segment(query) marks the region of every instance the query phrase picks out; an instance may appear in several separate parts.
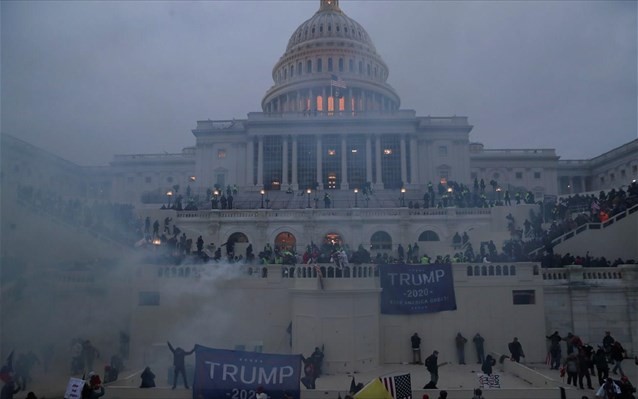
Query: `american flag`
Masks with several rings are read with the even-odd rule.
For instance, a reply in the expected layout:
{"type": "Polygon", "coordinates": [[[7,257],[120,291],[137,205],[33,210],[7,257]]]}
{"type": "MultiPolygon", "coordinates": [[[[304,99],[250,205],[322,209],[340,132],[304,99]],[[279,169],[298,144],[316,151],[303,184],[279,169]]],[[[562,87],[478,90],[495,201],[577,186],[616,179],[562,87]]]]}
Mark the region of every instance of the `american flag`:
{"type": "Polygon", "coordinates": [[[411,378],[410,374],[404,374],[400,375],[393,375],[381,377],[380,378],[385,387],[390,393],[394,399],[412,399],[411,378]]]}
{"type": "Polygon", "coordinates": [[[347,88],[345,83],[341,78],[336,75],[331,75],[331,86],[343,89],[347,88]]]}

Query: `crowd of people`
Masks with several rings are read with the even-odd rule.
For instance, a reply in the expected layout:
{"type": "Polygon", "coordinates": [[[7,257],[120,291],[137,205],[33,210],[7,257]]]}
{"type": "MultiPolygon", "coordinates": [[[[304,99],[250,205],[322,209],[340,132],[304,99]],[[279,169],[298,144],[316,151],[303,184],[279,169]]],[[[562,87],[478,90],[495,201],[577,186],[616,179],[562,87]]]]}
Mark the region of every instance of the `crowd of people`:
{"type": "MultiPolygon", "coordinates": [[[[596,390],[596,397],[605,398],[634,399],[636,390],[623,370],[622,365],[627,356],[626,352],[621,343],[612,336],[610,331],[606,331],[604,336],[600,342],[594,344],[586,343],[577,335],[569,332],[564,338],[557,331],[546,337],[549,342],[548,362],[551,368],[558,371],[561,378],[567,378],[567,384],[582,389],[596,390]],[[561,342],[565,343],[567,357],[563,358],[561,342]],[[598,388],[595,388],[591,378],[597,376],[598,388]],[[616,376],[615,380],[611,375],[616,376]]],[[[638,356],[634,360],[638,365],[638,356]]]]}

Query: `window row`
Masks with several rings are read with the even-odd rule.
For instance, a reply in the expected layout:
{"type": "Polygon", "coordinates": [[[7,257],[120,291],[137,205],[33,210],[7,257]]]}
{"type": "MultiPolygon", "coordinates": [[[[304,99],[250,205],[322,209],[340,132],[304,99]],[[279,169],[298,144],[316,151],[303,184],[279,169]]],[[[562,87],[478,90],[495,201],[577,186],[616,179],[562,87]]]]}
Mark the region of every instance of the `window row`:
{"type": "Polygon", "coordinates": [[[387,71],[382,66],[361,60],[348,59],[347,61],[343,58],[334,59],[329,56],[325,61],[325,66],[323,58],[317,58],[313,64],[312,60],[300,61],[296,65],[292,63],[285,66],[280,69],[277,74],[277,84],[297,75],[327,72],[337,72],[342,73],[347,72],[353,74],[364,75],[371,78],[384,80],[387,79],[387,71]]]}

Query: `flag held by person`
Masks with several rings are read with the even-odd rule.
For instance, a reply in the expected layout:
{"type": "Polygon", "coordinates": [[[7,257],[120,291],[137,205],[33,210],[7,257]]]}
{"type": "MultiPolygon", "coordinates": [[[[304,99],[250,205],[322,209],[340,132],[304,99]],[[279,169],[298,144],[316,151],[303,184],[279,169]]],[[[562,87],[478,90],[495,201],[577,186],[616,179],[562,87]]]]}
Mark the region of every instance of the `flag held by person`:
{"type": "Polygon", "coordinates": [[[375,378],[366,385],[358,392],[354,395],[354,399],[393,399],[392,395],[388,391],[382,383],[380,378],[375,378]]]}
{"type": "Polygon", "coordinates": [[[384,376],[380,377],[381,381],[388,392],[392,395],[393,399],[412,399],[411,377],[409,373],[404,374],[399,374],[384,376]]]}

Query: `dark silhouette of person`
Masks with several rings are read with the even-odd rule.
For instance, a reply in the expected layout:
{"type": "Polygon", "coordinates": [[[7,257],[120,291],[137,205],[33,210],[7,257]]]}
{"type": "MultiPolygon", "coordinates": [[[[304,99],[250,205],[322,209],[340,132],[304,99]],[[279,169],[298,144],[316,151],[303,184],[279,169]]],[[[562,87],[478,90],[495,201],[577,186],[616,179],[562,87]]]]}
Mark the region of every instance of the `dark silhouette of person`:
{"type": "Polygon", "coordinates": [[[491,355],[487,355],[483,363],[482,362],[482,367],[481,369],[485,375],[491,375],[493,371],[493,367],[495,364],[495,359],[493,359],[491,355]]]}
{"type": "Polygon", "coordinates": [[[483,364],[484,360],[485,360],[484,351],[484,338],[479,334],[481,333],[476,333],[476,334],[473,339],[474,344],[476,348],[477,355],[478,361],[479,364],[483,364]]]}
{"type": "Polygon", "coordinates": [[[199,254],[201,254],[203,249],[204,243],[204,241],[201,235],[200,235],[197,240],[196,242],[197,252],[199,254]]]}
{"type": "Polygon", "coordinates": [[[195,352],[195,348],[188,352],[184,351],[181,347],[174,348],[171,343],[167,341],[168,346],[171,351],[173,355],[174,376],[172,389],[176,388],[177,381],[179,373],[181,373],[183,378],[184,385],[186,389],[190,389],[188,385],[185,367],[185,357],[195,352]]]}
{"type": "Polygon", "coordinates": [[[513,341],[508,344],[508,348],[510,352],[511,356],[511,360],[518,362],[520,362],[521,357],[525,357],[522,347],[517,337],[514,337],[513,341]]]}
{"type": "Polygon", "coordinates": [[[154,224],[153,222],[153,236],[155,237],[159,237],[159,227],[160,225],[158,220],[155,220],[154,224]]]}
{"type": "Polygon", "coordinates": [[[301,378],[301,383],[308,389],[315,389],[315,382],[317,378],[315,365],[311,357],[306,359],[302,354],[301,358],[303,363],[304,377],[301,378]]]}
{"type": "Polygon", "coordinates": [[[324,356],[323,349],[324,348],[320,349],[319,347],[315,347],[315,351],[311,354],[310,359],[314,362],[315,366],[316,378],[320,377],[322,373],[322,368],[324,356]]]}
{"type": "Polygon", "coordinates": [[[413,358],[413,364],[422,364],[421,355],[421,347],[420,349],[421,342],[421,338],[417,335],[419,334],[415,332],[411,338],[411,343],[413,358]]]}
{"type": "Polygon", "coordinates": [[[438,389],[436,386],[439,378],[438,371],[439,366],[438,361],[438,356],[439,352],[435,350],[430,356],[426,358],[425,363],[426,368],[430,375],[430,381],[422,389],[438,389]]]}
{"type": "Polygon", "coordinates": [[[150,367],[147,366],[142,372],[140,377],[142,381],[141,382],[140,388],[151,388],[156,386],[154,379],[155,379],[155,374],[151,371],[150,367]]]}

